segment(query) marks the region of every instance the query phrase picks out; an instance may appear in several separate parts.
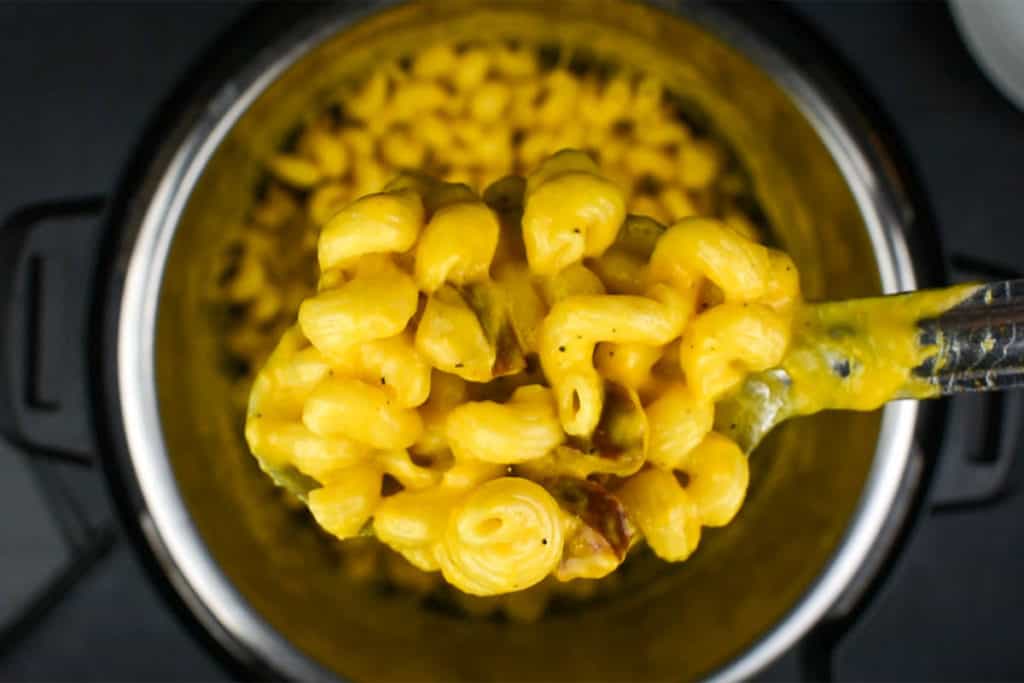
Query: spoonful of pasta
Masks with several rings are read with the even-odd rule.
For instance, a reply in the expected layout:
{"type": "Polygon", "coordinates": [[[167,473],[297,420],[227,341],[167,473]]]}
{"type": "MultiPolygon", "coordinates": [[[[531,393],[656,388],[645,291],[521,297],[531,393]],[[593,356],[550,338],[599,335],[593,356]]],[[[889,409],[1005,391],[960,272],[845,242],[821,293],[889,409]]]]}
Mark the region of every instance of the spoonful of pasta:
{"type": "Polygon", "coordinates": [[[873,299],[804,304],[794,261],[722,219],[693,216],[667,227],[643,216],[626,216],[626,195],[585,153],[567,150],[545,159],[527,178],[506,176],[482,192],[412,172],[330,214],[319,233],[319,288],[299,305],[297,319],[258,373],[250,394],[244,435],[261,469],[305,504],[320,527],[339,539],[372,535],[424,572],[440,571],[446,581],[469,594],[496,595],[523,590],[550,577],[558,581],[607,576],[642,542],[667,562],[683,561],[697,549],[703,528],[728,525],[742,505],[749,480],[749,454],[769,430],[786,419],[827,409],[872,410],[895,398],[928,398],[959,391],[1004,388],[1021,384],[1024,341],[1018,340],[1021,283],[970,285],[873,299]]]}

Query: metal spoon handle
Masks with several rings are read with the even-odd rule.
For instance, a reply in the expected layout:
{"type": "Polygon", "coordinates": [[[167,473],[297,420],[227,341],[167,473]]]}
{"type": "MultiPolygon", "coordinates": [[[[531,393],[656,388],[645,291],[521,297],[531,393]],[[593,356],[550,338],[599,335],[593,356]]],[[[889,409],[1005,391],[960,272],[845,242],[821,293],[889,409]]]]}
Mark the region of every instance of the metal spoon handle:
{"type": "Polygon", "coordinates": [[[928,398],[963,392],[1000,390],[1024,386],[1024,279],[978,285],[961,285],[939,290],[925,290],[871,299],[862,299],[806,305],[798,315],[790,348],[779,367],[750,375],[737,390],[716,405],[715,428],[734,439],[749,453],[772,428],[789,418],[825,410],[871,410],[897,398],[928,398]]]}
{"type": "Polygon", "coordinates": [[[943,395],[965,392],[1000,390],[1024,386],[1024,280],[1011,280],[982,285],[962,302],[936,317],[918,322],[922,343],[936,346],[938,352],[912,371],[914,375],[935,385],[943,395]]]}

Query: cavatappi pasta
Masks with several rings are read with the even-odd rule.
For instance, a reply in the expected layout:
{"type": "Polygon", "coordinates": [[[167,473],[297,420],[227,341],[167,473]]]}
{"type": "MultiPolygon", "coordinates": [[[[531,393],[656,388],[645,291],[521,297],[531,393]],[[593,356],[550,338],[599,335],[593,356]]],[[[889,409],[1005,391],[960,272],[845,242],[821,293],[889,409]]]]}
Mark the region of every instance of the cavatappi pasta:
{"type": "Polygon", "coordinates": [[[341,540],[372,534],[421,571],[436,572],[465,593],[482,597],[517,592],[546,580],[599,579],[614,571],[641,539],[665,561],[684,561],[698,546],[702,527],[727,525],[742,505],[748,482],[747,459],[736,444],[712,429],[714,404],[746,376],[780,363],[789,341],[792,310],[800,298],[794,266],[786,255],[758,244],[720,219],[689,217],[666,228],[647,219],[626,218],[626,191],[607,179],[587,153],[567,149],[543,160],[524,181],[500,180],[479,196],[468,187],[406,172],[376,192],[340,208],[326,221],[318,244],[319,290],[300,303],[297,323],[287,331],[253,384],[246,423],[246,440],[265,471],[303,498],[319,525],[341,540]],[[634,273],[601,278],[596,264],[615,248],[632,254],[634,273]]]}
{"type": "MultiPolygon", "coordinates": [[[[744,177],[721,146],[683,116],[680,101],[658,79],[627,65],[605,63],[568,48],[497,43],[457,45],[441,43],[401,60],[381,64],[358,85],[340,87],[331,107],[313,113],[285,150],[266,160],[268,179],[244,224],[235,229],[213,270],[211,296],[224,316],[223,348],[230,368],[238,375],[237,408],[242,411],[255,374],[295,315],[300,301],[316,288],[317,241],[328,220],[352,199],[378,191],[402,169],[418,169],[446,181],[463,183],[480,192],[507,174],[526,176],[546,157],[563,148],[583,148],[600,164],[604,177],[624,189],[625,210],[666,224],[694,215],[717,217],[756,240],[759,230],[749,209],[754,206],[744,177]]],[[[591,268],[604,279],[631,277],[636,256],[628,249],[614,248],[591,268]]],[[[603,235],[598,230],[587,238],[588,249],[597,248],[603,235]]],[[[378,234],[374,239],[400,239],[399,235],[378,234]]]]}
{"type": "MultiPolygon", "coordinates": [[[[236,378],[236,410],[244,412],[255,375],[295,317],[302,300],[341,274],[336,269],[317,279],[317,242],[325,224],[355,197],[378,190],[403,167],[418,167],[434,175],[481,190],[503,224],[519,221],[523,189],[520,177],[489,183],[510,173],[526,175],[546,156],[566,146],[584,147],[601,165],[603,175],[626,190],[627,228],[601,257],[568,268],[538,284],[501,231],[490,276],[506,290],[519,346],[535,354],[537,323],[554,302],[574,292],[643,294],[650,231],[657,221],[664,224],[692,215],[714,216],[756,242],[762,236],[747,182],[724,148],[687,116],[679,98],[653,77],[628,65],[606,63],[568,47],[482,43],[469,45],[437,44],[405,59],[382,64],[354,87],[341,86],[331,107],[313,113],[278,156],[267,159],[267,180],[245,222],[232,231],[210,287],[229,373],[236,378]]],[[[436,597],[444,588],[437,573],[422,572],[373,537],[359,537],[330,548],[350,578],[389,582],[403,589],[436,597]]],[[[674,352],[639,344],[603,342],[596,345],[595,363],[601,375],[650,398],[680,376],[674,352]]],[[[570,600],[607,592],[621,581],[618,572],[599,580],[580,579],[566,583],[550,578],[529,590],[485,599],[454,591],[439,599],[453,599],[466,614],[483,615],[499,610],[516,620],[536,618],[552,594],[570,600]]],[[[405,472],[427,460],[442,468],[451,456],[442,429],[449,408],[469,399],[468,382],[436,370],[431,375],[429,399],[419,409],[424,427],[405,472]]],[[[353,451],[335,443],[324,449],[318,440],[296,440],[284,448],[304,443],[309,468],[353,451]]],[[[373,348],[400,345],[393,339],[364,350],[355,376],[365,381],[372,377],[373,348]]],[[[471,467],[461,466],[445,476],[452,482],[472,475],[471,467]]],[[[299,503],[281,488],[284,504],[299,503]]],[[[287,443],[288,429],[274,438],[287,443]]]]}

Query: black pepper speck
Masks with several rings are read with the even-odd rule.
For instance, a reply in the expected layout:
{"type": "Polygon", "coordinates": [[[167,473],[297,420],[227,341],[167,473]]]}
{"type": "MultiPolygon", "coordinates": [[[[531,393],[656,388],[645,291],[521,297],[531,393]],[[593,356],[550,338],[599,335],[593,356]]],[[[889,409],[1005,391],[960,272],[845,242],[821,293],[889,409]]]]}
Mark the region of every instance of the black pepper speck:
{"type": "Polygon", "coordinates": [[[851,373],[851,365],[849,359],[841,359],[843,360],[834,361],[832,365],[832,369],[839,377],[844,379],[849,377],[851,373]]]}

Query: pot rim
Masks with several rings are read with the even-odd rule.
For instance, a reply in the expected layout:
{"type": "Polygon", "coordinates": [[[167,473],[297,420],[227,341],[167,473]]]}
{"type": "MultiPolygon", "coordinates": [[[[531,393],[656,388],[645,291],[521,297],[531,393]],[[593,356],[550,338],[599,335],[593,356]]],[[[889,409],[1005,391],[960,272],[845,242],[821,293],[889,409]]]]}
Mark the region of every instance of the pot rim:
{"type": "MultiPolygon", "coordinates": [[[[114,362],[106,389],[115,399],[108,422],[121,427],[126,461],[109,473],[131,491],[131,504],[124,512],[138,525],[159,569],[202,626],[235,658],[296,679],[323,679],[335,676],[293,646],[252,608],[217,565],[201,539],[178,490],[162,434],[156,390],[154,347],[158,304],[164,268],[178,221],[208,160],[245,110],[276,78],[315,47],[355,21],[399,2],[387,0],[370,9],[345,7],[314,13],[314,17],[280,36],[217,87],[204,107],[189,119],[181,117],[146,172],[122,224],[114,227],[127,237],[111,287],[117,298],[107,319],[108,341],[117,340],[105,358],[114,362]]],[[[914,289],[918,283],[908,245],[909,211],[897,185],[893,186],[858,109],[845,96],[803,73],[753,28],[743,26],[719,9],[701,5],[673,7],[674,13],[714,33],[768,74],[795,104],[826,145],[856,199],[874,250],[884,293],[914,289]]],[[[735,659],[707,676],[710,681],[731,681],[749,678],[773,661],[824,617],[851,583],[877,539],[907,471],[920,409],[916,402],[900,401],[884,407],[878,443],[863,493],[845,533],[829,563],[791,610],[766,634],[735,659]]]]}

